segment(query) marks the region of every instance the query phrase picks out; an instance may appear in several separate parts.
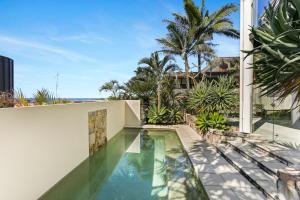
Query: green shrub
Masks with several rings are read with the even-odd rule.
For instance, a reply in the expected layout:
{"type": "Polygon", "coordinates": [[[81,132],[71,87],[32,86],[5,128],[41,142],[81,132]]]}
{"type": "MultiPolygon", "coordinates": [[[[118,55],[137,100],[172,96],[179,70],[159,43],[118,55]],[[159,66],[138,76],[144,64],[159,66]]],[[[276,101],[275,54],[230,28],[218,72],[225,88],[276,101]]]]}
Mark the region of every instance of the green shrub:
{"type": "Polygon", "coordinates": [[[167,121],[168,109],[167,109],[164,107],[160,108],[160,110],[157,109],[157,106],[153,105],[152,105],[149,110],[147,115],[148,119],[148,123],[153,124],[166,124],[167,121]]]}
{"type": "Polygon", "coordinates": [[[220,114],[216,112],[209,114],[210,118],[210,122],[209,120],[210,124],[209,122],[211,128],[221,130],[225,130],[227,127],[227,120],[224,115],[220,114]]]}
{"type": "Polygon", "coordinates": [[[201,82],[190,92],[188,101],[189,107],[194,113],[201,112],[199,113],[208,112],[217,112],[226,113],[226,114],[231,112],[239,106],[237,106],[238,100],[238,95],[237,90],[235,87],[235,80],[231,77],[222,77],[215,81],[210,82],[206,81],[201,82]]]}
{"type": "Polygon", "coordinates": [[[17,102],[20,106],[29,106],[29,102],[25,96],[22,90],[20,89],[18,89],[15,93],[15,98],[17,102]]]}
{"type": "Polygon", "coordinates": [[[165,107],[161,107],[160,110],[158,110],[156,105],[152,105],[149,110],[147,116],[149,125],[150,124],[176,124],[181,122],[182,120],[182,114],[179,110],[175,109],[168,109],[165,107]]]}
{"type": "Polygon", "coordinates": [[[201,132],[205,134],[206,133],[211,129],[225,130],[228,128],[227,125],[228,122],[225,116],[219,113],[215,112],[211,113],[204,113],[200,115],[197,119],[196,124],[197,128],[200,129],[201,132]]]}
{"type": "Polygon", "coordinates": [[[198,129],[201,129],[199,130],[203,133],[207,133],[210,127],[209,122],[209,115],[208,113],[204,113],[202,114],[197,118],[196,125],[198,129]]]}
{"type": "Polygon", "coordinates": [[[53,94],[48,90],[43,88],[44,89],[38,90],[37,91],[34,95],[34,100],[35,104],[40,105],[42,105],[54,102],[55,100],[55,98],[53,94]]]}

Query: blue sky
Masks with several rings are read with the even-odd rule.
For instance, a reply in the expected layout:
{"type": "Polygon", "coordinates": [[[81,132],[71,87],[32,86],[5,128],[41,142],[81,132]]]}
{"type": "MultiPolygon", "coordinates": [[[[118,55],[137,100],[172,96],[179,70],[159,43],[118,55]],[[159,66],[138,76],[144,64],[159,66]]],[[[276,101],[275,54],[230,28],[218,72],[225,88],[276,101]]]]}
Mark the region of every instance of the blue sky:
{"type": "MultiPolygon", "coordinates": [[[[0,16],[0,55],[11,57],[15,62],[15,88],[21,88],[27,96],[31,97],[36,89],[47,88],[54,92],[56,81],[55,74],[60,73],[58,93],[60,97],[105,97],[105,93],[99,94],[98,89],[104,82],[114,79],[125,83],[134,73],[138,60],[161,48],[155,39],[165,36],[166,31],[163,19],[171,18],[171,12],[182,12],[182,0],[58,0],[0,0],[1,9],[0,16]]],[[[239,41],[218,36],[213,41],[219,44],[216,52],[221,56],[234,56],[239,54],[239,41]]],[[[212,11],[229,2],[239,3],[239,0],[207,0],[207,8],[212,11]]],[[[235,27],[239,29],[239,11],[232,16],[235,23],[235,27]]]]}

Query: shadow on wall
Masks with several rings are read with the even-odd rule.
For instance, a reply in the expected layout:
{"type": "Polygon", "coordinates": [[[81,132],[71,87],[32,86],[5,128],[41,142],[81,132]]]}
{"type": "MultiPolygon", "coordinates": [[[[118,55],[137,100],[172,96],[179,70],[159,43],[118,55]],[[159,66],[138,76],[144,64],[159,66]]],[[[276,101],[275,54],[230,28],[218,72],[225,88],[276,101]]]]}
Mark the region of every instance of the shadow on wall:
{"type": "Polygon", "coordinates": [[[126,101],[125,104],[125,127],[140,127],[141,125],[140,108],[140,101],[126,101]]]}

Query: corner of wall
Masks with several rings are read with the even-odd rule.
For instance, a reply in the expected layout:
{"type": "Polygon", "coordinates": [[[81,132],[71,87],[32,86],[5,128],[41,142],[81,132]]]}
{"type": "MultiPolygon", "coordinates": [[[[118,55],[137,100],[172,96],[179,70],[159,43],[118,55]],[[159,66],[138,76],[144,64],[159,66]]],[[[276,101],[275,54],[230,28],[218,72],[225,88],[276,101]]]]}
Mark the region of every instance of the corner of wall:
{"type": "Polygon", "coordinates": [[[140,127],[141,125],[140,107],[140,100],[126,100],[125,103],[125,127],[140,127]]]}

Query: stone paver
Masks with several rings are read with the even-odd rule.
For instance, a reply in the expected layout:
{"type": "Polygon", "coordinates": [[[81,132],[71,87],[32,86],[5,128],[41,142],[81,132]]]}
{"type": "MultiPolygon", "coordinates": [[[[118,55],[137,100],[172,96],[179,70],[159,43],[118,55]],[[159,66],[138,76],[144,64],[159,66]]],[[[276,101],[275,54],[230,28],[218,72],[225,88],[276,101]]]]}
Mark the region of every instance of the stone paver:
{"type": "MultiPolygon", "coordinates": [[[[245,178],[229,163],[217,152],[215,147],[206,143],[201,138],[193,129],[188,126],[181,125],[176,128],[177,133],[186,151],[189,156],[195,170],[197,176],[199,180],[200,180],[210,199],[222,200],[253,199],[266,199],[261,192],[256,188],[245,178]]],[[[250,161],[241,159],[241,162],[247,166],[251,164],[253,166],[250,161]]]]}
{"type": "Polygon", "coordinates": [[[207,192],[210,199],[211,200],[237,200],[239,199],[235,192],[233,190],[229,189],[224,189],[223,187],[219,186],[207,186],[206,188],[205,186],[206,192],[207,192]]]}
{"type": "Polygon", "coordinates": [[[288,165],[284,164],[277,159],[270,156],[269,153],[262,151],[254,147],[250,143],[246,142],[227,142],[232,146],[234,147],[244,154],[241,155],[246,155],[253,160],[266,168],[270,171],[271,171],[275,176],[278,170],[279,169],[283,169],[288,165]]]}
{"type": "MultiPolygon", "coordinates": [[[[277,194],[276,183],[276,179],[273,177],[269,175],[250,160],[242,156],[241,154],[227,146],[223,144],[218,144],[217,147],[232,163],[240,169],[240,171],[247,175],[250,180],[256,183],[259,187],[263,188],[265,192],[273,198],[275,198],[276,194],[277,194]]],[[[241,188],[246,188],[250,186],[246,184],[245,180],[241,179],[235,178],[236,180],[235,185],[238,185],[240,189],[241,188]]],[[[234,181],[234,176],[233,174],[232,176],[228,176],[229,178],[233,178],[234,181]]],[[[247,196],[247,193],[244,194],[247,196]]]]}
{"type": "Polygon", "coordinates": [[[282,158],[290,163],[295,164],[300,164],[300,150],[295,149],[291,149],[282,145],[276,143],[264,142],[261,141],[245,140],[252,144],[268,153],[270,153],[273,155],[279,157],[277,158],[282,158]]]}
{"type": "Polygon", "coordinates": [[[243,171],[252,178],[256,181],[270,181],[275,182],[276,180],[274,177],[268,174],[257,168],[252,168],[242,167],[243,171]]]}

